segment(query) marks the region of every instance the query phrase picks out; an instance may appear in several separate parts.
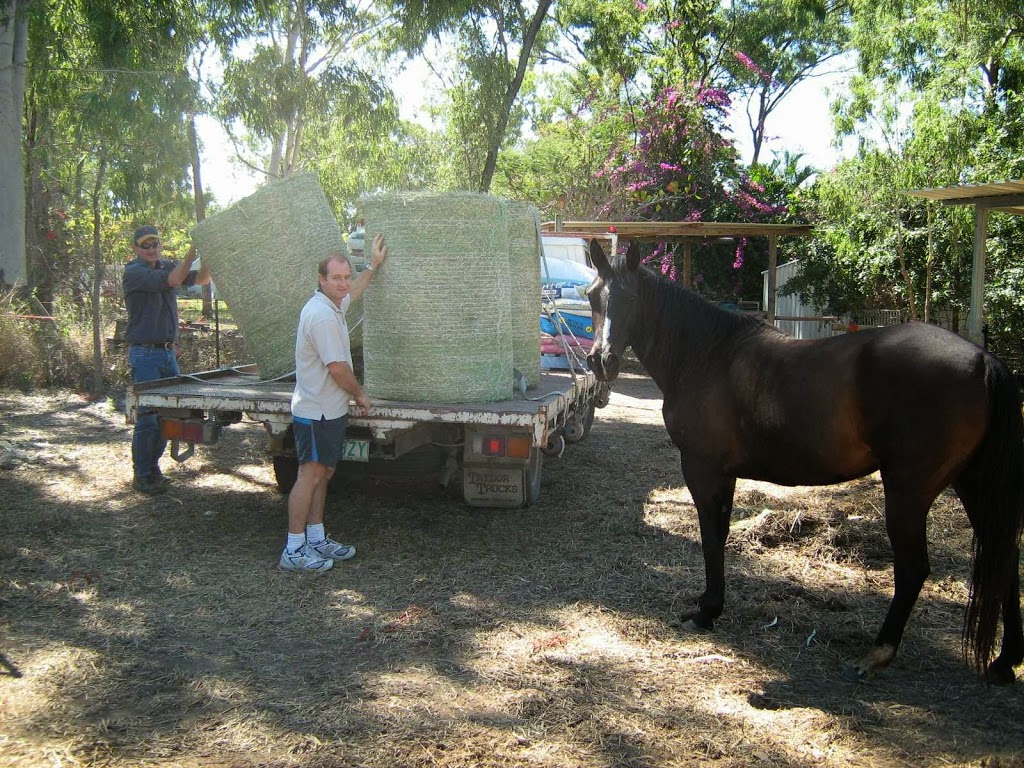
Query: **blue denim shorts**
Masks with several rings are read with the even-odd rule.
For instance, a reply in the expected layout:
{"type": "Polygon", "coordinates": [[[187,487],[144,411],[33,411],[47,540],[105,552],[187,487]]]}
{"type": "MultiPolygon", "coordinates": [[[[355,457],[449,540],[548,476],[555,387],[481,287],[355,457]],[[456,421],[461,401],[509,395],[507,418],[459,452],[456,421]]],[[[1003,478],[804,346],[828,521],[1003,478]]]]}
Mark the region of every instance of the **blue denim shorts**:
{"type": "Polygon", "coordinates": [[[293,429],[295,440],[296,454],[299,464],[312,461],[333,469],[341,458],[345,441],[347,421],[347,415],[340,418],[329,420],[325,418],[316,421],[299,417],[293,416],[293,429]]]}

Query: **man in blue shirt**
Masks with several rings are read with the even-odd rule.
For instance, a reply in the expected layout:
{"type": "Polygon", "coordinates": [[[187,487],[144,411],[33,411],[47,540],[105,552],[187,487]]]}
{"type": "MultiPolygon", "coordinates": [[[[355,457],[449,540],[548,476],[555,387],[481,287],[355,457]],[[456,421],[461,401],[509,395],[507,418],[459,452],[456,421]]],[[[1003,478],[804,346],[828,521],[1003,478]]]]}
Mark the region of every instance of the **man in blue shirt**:
{"type": "MultiPolygon", "coordinates": [[[[178,330],[177,288],[181,286],[203,285],[210,281],[210,274],[204,264],[199,270],[191,270],[197,254],[193,244],[183,262],[160,258],[161,243],[157,227],[150,225],[138,227],[133,236],[134,260],[126,264],[123,275],[123,286],[128,317],[127,339],[132,380],[136,383],[180,375],[176,345],[178,330]]],[[[159,418],[155,412],[139,411],[136,416],[132,447],[134,479],[133,488],[149,496],[165,491],[165,482],[158,463],[166,448],[166,441],[161,436],[159,418]]]]}

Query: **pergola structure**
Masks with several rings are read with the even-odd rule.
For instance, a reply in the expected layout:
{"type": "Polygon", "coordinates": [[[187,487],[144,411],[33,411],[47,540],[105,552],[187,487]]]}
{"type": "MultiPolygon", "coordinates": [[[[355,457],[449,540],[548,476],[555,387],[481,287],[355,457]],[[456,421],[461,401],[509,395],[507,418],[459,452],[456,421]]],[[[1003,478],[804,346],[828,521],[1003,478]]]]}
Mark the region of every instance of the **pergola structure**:
{"type": "Polygon", "coordinates": [[[768,241],[768,305],[765,309],[768,323],[774,323],[776,285],[777,245],[779,236],[809,236],[813,230],[813,225],[791,224],[763,224],[732,222],[651,222],[583,221],[558,220],[541,224],[543,234],[562,234],[582,237],[607,236],[610,231],[623,239],[680,244],[683,258],[682,275],[684,287],[692,287],[692,252],[694,241],[726,237],[766,237],[768,241]]]}
{"type": "Polygon", "coordinates": [[[983,341],[986,246],[989,212],[996,211],[1024,216],[1024,179],[987,184],[964,185],[936,188],[927,188],[907,191],[906,194],[938,202],[944,205],[973,205],[975,209],[975,235],[970,304],[967,325],[967,336],[978,344],[983,341]]]}

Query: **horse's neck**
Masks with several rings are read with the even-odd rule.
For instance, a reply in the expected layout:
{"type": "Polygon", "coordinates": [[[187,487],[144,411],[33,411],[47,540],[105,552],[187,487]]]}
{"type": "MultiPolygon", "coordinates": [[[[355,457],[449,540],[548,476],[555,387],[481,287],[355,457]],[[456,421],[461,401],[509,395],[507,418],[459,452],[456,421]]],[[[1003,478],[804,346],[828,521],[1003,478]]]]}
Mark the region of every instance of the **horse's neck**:
{"type": "Polygon", "coordinates": [[[694,346],[700,341],[713,345],[712,330],[708,324],[707,308],[702,305],[703,299],[689,291],[662,283],[654,275],[649,275],[638,302],[641,314],[637,329],[637,339],[633,347],[638,359],[654,380],[663,394],[667,395],[678,387],[682,378],[689,372],[705,365],[704,354],[694,346]],[[677,296],[657,295],[668,291],[681,291],[677,296]]]}

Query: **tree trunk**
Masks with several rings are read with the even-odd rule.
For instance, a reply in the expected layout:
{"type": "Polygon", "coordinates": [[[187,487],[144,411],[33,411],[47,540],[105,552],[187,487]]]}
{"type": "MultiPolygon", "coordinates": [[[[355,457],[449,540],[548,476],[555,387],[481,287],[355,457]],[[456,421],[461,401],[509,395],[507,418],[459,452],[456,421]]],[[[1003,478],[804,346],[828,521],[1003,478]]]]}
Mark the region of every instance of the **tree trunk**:
{"type": "MultiPolygon", "coordinates": [[[[201,222],[205,220],[205,195],[201,175],[201,162],[199,150],[194,110],[190,109],[188,113],[188,126],[192,164],[193,187],[196,221],[201,222]]],[[[212,291],[212,282],[202,286],[202,319],[209,321],[213,318],[212,291]]]]}
{"type": "Polygon", "coordinates": [[[510,115],[523,83],[537,36],[553,0],[540,0],[523,40],[515,76],[506,91],[505,106],[504,112],[499,117],[488,151],[479,189],[480,193],[488,193],[496,167],[497,157],[504,139],[510,115]]]}
{"type": "Polygon", "coordinates": [[[25,284],[27,277],[25,238],[25,183],[22,140],[22,115],[24,95],[28,32],[27,16],[29,0],[4,0],[0,20],[0,285],[25,284]]]}
{"type": "Polygon", "coordinates": [[[105,175],[106,157],[104,154],[100,159],[92,195],[93,231],[92,244],[94,272],[92,286],[93,364],[93,378],[91,393],[95,396],[102,396],[105,391],[102,340],[101,290],[104,273],[104,263],[101,244],[101,232],[102,219],[100,203],[105,175]]]}
{"type": "MultiPolygon", "coordinates": [[[[269,169],[270,178],[283,178],[288,175],[286,165],[287,146],[297,113],[293,109],[287,120],[288,125],[284,131],[273,137],[269,169]]],[[[299,23],[295,16],[304,8],[305,0],[297,0],[296,8],[291,7],[289,2],[289,10],[284,24],[286,28],[286,44],[282,56],[281,66],[284,70],[296,65],[296,53],[299,37],[299,23]]]]}

